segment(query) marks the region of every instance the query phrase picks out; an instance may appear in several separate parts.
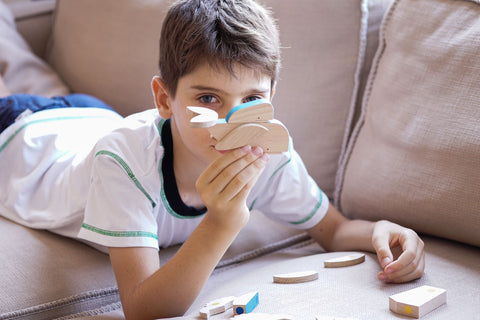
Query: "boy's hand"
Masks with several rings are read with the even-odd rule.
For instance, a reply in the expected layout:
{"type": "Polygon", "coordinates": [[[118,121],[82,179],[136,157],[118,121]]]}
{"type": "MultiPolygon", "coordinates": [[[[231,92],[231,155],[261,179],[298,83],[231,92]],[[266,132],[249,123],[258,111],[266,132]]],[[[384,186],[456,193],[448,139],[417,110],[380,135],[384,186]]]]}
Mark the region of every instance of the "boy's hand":
{"type": "Polygon", "coordinates": [[[378,274],[378,278],[383,281],[389,283],[398,283],[405,282],[420,278],[423,273],[425,265],[424,243],[413,230],[409,229],[387,221],[379,221],[375,223],[372,239],[372,244],[377,253],[378,258],[381,266],[384,270],[378,274]],[[391,248],[399,247],[401,250],[398,257],[394,257],[391,248]]]}
{"type": "Polygon", "coordinates": [[[238,229],[244,226],[248,222],[249,216],[249,211],[246,203],[246,199],[250,191],[265,167],[269,159],[268,155],[264,153],[262,149],[258,147],[252,149],[249,145],[244,147],[232,150],[226,153],[213,162],[201,175],[197,181],[196,186],[203,202],[207,208],[207,217],[213,222],[223,228],[234,228],[238,229]]]}

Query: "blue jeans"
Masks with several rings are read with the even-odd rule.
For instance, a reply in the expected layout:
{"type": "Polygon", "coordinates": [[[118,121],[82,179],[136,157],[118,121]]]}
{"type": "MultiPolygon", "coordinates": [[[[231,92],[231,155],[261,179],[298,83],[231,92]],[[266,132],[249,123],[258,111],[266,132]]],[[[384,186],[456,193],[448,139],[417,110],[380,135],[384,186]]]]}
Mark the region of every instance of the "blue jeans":
{"type": "Polygon", "coordinates": [[[18,116],[28,109],[34,112],[50,109],[76,107],[91,107],[108,109],[114,111],[112,108],[100,100],[92,96],[84,94],[72,94],[60,97],[54,97],[50,98],[26,94],[15,94],[0,99],[0,133],[4,131],[9,126],[14,123],[18,116]]]}

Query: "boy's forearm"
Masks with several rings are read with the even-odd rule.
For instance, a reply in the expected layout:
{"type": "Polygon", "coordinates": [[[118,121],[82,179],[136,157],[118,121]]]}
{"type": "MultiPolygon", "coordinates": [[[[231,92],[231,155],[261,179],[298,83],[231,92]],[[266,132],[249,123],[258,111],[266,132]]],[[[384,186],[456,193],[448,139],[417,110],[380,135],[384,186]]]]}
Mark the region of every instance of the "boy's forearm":
{"type": "Polygon", "coordinates": [[[356,220],[350,220],[343,216],[331,203],[324,218],[315,226],[308,230],[309,234],[325,249],[329,251],[340,251],[355,250],[374,251],[372,244],[372,238],[374,226],[374,223],[368,221],[356,220]]]}
{"type": "Polygon", "coordinates": [[[373,222],[361,220],[347,220],[341,223],[336,231],[332,240],[332,245],[330,250],[335,251],[360,250],[364,251],[375,252],[375,250],[372,244],[372,238],[374,226],[373,222]]]}
{"type": "Polygon", "coordinates": [[[131,301],[126,302],[128,305],[124,313],[129,314],[137,320],[140,312],[145,312],[145,319],[183,315],[197,296],[217,264],[240,230],[223,230],[212,224],[206,216],[205,218],[179,250],[174,257],[151,276],[136,287],[130,296],[131,301]]]}

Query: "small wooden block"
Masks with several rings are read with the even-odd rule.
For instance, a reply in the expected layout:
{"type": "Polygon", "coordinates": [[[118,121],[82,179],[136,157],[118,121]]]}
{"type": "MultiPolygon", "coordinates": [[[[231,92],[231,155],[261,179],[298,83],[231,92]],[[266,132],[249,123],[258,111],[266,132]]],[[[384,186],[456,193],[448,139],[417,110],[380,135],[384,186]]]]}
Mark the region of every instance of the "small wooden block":
{"type": "Polygon", "coordinates": [[[297,272],[282,274],[274,275],[274,282],[277,283],[286,284],[295,283],[299,283],[311,281],[318,279],[318,272],[312,270],[310,271],[305,271],[297,272]]]}
{"type": "Polygon", "coordinates": [[[365,261],[365,254],[351,254],[353,255],[349,255],[330,259],[324,261],[324,267],[327,268],[333,268],[350,266],[354,265],[359,264],[365,261]]]}
{"type": "Polygon", "coordinates": [[[202,107],[188,106],[187,108],[188,113],[193,117],[190,121],[191,127],[200,128],[204,128],[213,126],[217,123],[218,119],[218,114],[214,110],[207,108],[202,107]]]}
{"type": "MultiPolygon", "coordinates": [[[[268,153],[279,153],[288,151],[289,143],[289,133],[285,126],[279,121],[274,119],[268,122],[256,124],[265,127],[268,131],[261,135],[257,135],[246,143],[244,145],[250,144],[253,147],[258,146],[268,153]]],[[[213,138],[220,142],[231,132],[243,124],[235,123],[224,123],[218,122],[215,126],[208,128],[213,138]]],[[[227,150],[234,149],[233,145],[225,144],[222,145],[223,150],[227,150]]]]}
{"type": "Polygon", "coordinates": [[[244,314],[236,316],[233,318],[229,318],[232,320],[294,320],[295,318],[289,315],[281,314],[275,314],[255,313],[246,313],[248,314],[244,314]]]}
{"type": "Polygon", "coordinates": [[[231,308],[232,308],[235,297],[233,296],[228,296],[230,297],[226,297],[214,300],[208,303],[202,308],[200,310],[200,317],[204,319],[208,319],[210,317],[209,316],[217,314],[222,313],[231,308]]]}
{"type": "Polygon", "coordinates": [[[270,102],[264,99],[259,99],[253,101],[242,104],[235,107],[228,113],[226,118],[226,122],[231,123],[259,122],[267,122],[273,119],[273,107],[270,102]]]}
{"type": "Polygon", "coordinates": [[[233,310],[235,315],[239,315],[247,313],[250,313],[259,303],[259,297],[258,292],[254,291],[256,292],[251,292],[236,298],[235,299],[233,303],[233,310]]]}
{"type": "Polygon", "coordinates": [[[389,306],[390,310],[396,313],[415,318],[419,318],[446,303],[446,290],[429,286],[422,286],[414,289],[402,292],[389,297],[389,306]]]}

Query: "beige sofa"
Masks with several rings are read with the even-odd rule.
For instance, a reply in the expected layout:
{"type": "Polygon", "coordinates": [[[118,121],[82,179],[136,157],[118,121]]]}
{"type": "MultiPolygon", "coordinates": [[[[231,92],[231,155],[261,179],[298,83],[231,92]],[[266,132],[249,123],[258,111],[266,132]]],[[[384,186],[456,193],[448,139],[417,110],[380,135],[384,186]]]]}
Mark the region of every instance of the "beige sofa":
{"type": "MultiPolygon", "coordinates": [[[[422,279],[404,284],[384,284],[375,278],[379,268],[375,255],[368,253],[364,264],[336,269],[323,269],[323,260],[346,253],[326,253],[301,231],[274,224],[257,211],[220,263],[198,298],[182,319],[196,319],[203,304],[220,297],[259,291],[260,302],[254,313],[288,314],[297,319],[311,320],[326,316],[360,319],[403,319],[390,311],[388,300],[390,295],[425,284],[447,289],[447,303],[424,317],[428,319],[480,319],[480,2],[472,0],[369,0],[264,0],[278,19],[283,49],[283,68],[274,101],[276,117],[286,124],[310,172],[335,205],[351,218],[388,219],[410,227],[421,233],[426,245],[426,270],[422,279]],[[311,269],[319,271],[319,280],[300,284],[282,285],[273,283],[272,275],[311,269]]],[[[109,103],[124,115],[153,107],[149,85],[151,77],[157,73],[157,41],[163,16],[170,0],[58,0],[4,0],[0,5],[0,71],[10,91],[50,95],[78,92],[90,93],[109,103]]],[[[0,319],[123,319],[118,292],[108,256],[78,242],[43,231],[30,230],[0,218],[0,319]]],[[[167,261],[177,247],[160,250],[160,263],[167,261]]],[[[230,310],[212,319],[228,319],[233,316],[230,310]]],[[[0,170],[9,170],[3,163],[0,170]]]]}

